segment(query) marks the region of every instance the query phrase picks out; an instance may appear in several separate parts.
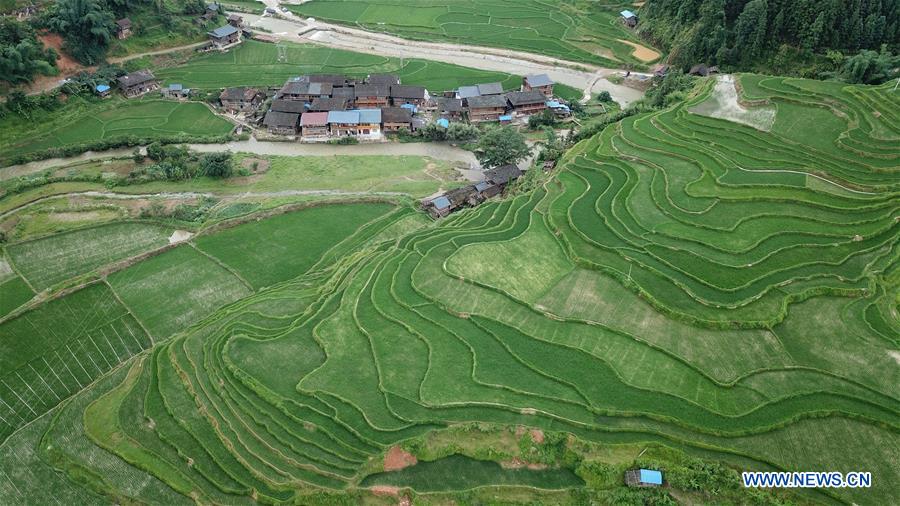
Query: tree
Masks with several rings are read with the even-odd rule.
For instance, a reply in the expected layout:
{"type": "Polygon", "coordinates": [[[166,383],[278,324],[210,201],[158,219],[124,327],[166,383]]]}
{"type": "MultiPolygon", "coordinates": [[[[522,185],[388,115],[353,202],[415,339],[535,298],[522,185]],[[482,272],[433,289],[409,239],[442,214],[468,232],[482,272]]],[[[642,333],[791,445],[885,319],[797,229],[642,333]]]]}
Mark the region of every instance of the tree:
{"type": "Polygon", "coordinates": [[[891,53],[885,44],[880,52],[865,50],[846,60],[838,76],[843,80],[849,83],[860,84],[880,84],[896,77],[896,70],[900,63],[900,57],[891,53]]]}
{"type": "Polygon", "coordinates": [[[36,73],[48,75],[54,73],[57,54],[53,49],[44,49],[42,44],[38,41],[35,32],[29,25],[19,22],[12,18],[2,17],[0,21],[0,80],[12,83],[30,82],[36,73]]]}
{"type": "Polygon", "coordinates": [[[101,60],[111,39],[115,29],[113,13],[106,8],[106,4],[100,0],[58,0],[50,16],[49,23],[50,28],[57,32],[65,35],[68,52],[75,58],[85,64],[95,64],[101,60]]]}
{"type": "Polygon", "coordinates": [[[768,15],[768,5],[767,0],[751,0],[746,5],[737,19],[734,30],[735,34],[735,46],[744,62],[748,62],[761,54],[764,48],[766,40],[766,31],[768,15]]]}
{"type": "Polygon", "coordinates": [[[506,164],[514,164],[530,155],[531,150],[526,143],[524,135],[511,127],[493,127],[482,136],[476,146],[475,156],[484,168],[491,168],[506,164]]]}
{"type": "Polygon", "coordinates": [[[455,122],[450,124],[446,131],[446,137],[448,140],[459,141],[471,140],[479,136],[480,131],[476,126],[460,122],[455,122]]]}
{"type": "Polygon", "coordinates": [[[200,161],[200,169],[203,174],[210,177],[221,178],[227,178],[232,176],[233,170],[232,156],[230,152],[219,152],[217,153],[209,153],[203,156],[200,161]]]}

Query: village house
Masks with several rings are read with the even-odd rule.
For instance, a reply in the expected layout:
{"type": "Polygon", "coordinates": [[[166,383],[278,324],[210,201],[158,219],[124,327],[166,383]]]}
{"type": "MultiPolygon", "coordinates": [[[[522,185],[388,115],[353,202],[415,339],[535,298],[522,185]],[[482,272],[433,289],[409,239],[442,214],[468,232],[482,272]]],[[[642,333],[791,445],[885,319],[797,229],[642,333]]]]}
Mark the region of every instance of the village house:
{"type": "Polygon", "coordinates": [[[486,181],[499,187],[501,191],[510,183],[519,178],[524,172],[517,166],[513,164],[507,164],[491,169],[484,171],[485,182],[486,181]]]}
{"type": "Polygon", "coordinates": [[[434,219],[445,217],[449,215],[452,209],[450,200],[446,196],[442,195],[425,203],[424,207],[434,219]]]}
{"type": "Polygon", "coordinates": [[[521,91],[525,92],[534,90],[542,93],[547,98],[552,98],[554,82],[547,74],[538,74],[534,75],[524,76],[521,91]]]}
{"type": "Polygon", "coordinates": [[[269,110],[265,116],[263,123],[266,126],[269,133],[279,135],[296,135],[300,119],[300,115],[295,113],[278,112],[269,110]]]}
{"type": "Polygon", "coordinates": [[[361,109],[358,111],[359,115],[358,131],[360,136],[372,137],[380,137],[381,133],[382,115],[381,109],[361,109]]]}
{"type": "Polygon", "coordinates": [[[405,104],[413,105],[417,107],[424,107],[427,102],[430,98],[425,88],[420,86],[392,85],[390,88],[390,94],[392,105],[397,106],[401,106],[405,104]]]}
{"type": "Polygon", "coordinates": [[[662,474],[659,470],[637,469],[625,471],[625,482],[628,487],[656,487],[662,485],[662,474]]]}
{"type": "Polygon", "coordinates": [[[498,121],[500,117],[506,113],[507,101],[505,97],[500,95],[489,95],[487,96],[477,96],[466,99],[468,107],[469,122],[498,121]]]}
{"type": "Polygon", "coordinates": [[[371,74],[367,76],[365,82],[369,84],[387,86],[400,85],[400,80],[399,76],[391,74],[371,74]]]}
{"type": "Polygon", "coordinates": [[[223,49],[232,45],[240,42],[240,30],[229,24],[220,27],[208,32],[208,36],[214,47],[219,49],[223,49]]]}
{"type": "Polygon", "coordinates": [[[461,86],[458,90],[455,98],[457,98],[465,100],[472,97],[492,95],[499,95],[503,93],[502,85],[498,82],[491,83],[485,83],[472,86],[461,86]]]}
{"type": "Polygon", "coordinates": [[[106,98],[109,96],[111,87],[106,84],[98,84],[95,88],[95,92],[98,96],[102,98],[106,98]]]}
{"type": "Polygon", "coordinates": [[[204,23],[212,20],[216,18],[220,11],[220,5],[216,2],[206,3],[206,9],[203,15],[199,18],[200,22],[204,23]]]}
{"type": "Polygon", "coordinates": [[[382,128],[384,132],[396,132],[402,130],[412,131],[412,114],[408,109],[400,107],[390,107],[381,109],[382,123],[382,128]]]}
{"type": "Polygon", "coordinates": [[[189,98],[191,91],[189,88],[184,88],[183,85],[177,83],[173,83],[165,87],[161,88],[161,94],[163,98],[182,100],[189,98]]]}
{"type": "Polygon", "coordinates": [[[242,28],[243,22],[243,18],[236,14],[230,14],[227,19],[228,24],[238,29],[242,28]]]}
{"type": "Polygon", "coordinates": [[[462,100],[455,98],[442,98],[444,97],[436,99],[437,111],[440,116],[450,119],[455,119],[457,120],[461,118],[463,110],[462,100]]]}
{"type": "Polygon", "coordinates": [[[629,10],[624,10],[620,12],[620,14],[623,23],[628,27],[633,28],[637,25],[638,21],[636,14],[629,10]]]}
{"type": "Polygon", "coordinates": [[[324,138],[329,135],[328,122],[328,112],[306,112],[302,114],[300,121],[301,129],[301,135],[306,138],[324,138]]]}
{"type": "Polygon", "coordinates": [[[331,135],[339,137],[344,136],[356,136],[359,132],[359,126],[360,120],[359,115],[359,111],[354,110],[352,111],[329,111],[327,114],[327,121],[331,135]]]}
{"type": "Polygon", "coordinates": [[[115,21],[116,27],[116,35],[117,39],[122,40],[126,39],[131,36],[132,32],[132,21],[128,18],[123,18],[115,21]]]}
{"type": "Polygon", "coordinates": [[[277,99],[272,101],[270,111],[301,114],[307,111],[304,103],[299,101],[277,99]]]}
{"type": "Polygon", "coordinates": [[[546,101],[546,97],[541,91],[535,90],[529,91],[511,92],[506,94],[506,98],[516,114],[525,116],[539,113],[547,108],[546,101]]]}
{"type": "Polygon", "coordinates": [[[348,106],[355,101],[355,87],[351,85],[346,86],[333,88],[331,98],[340,99],[345,100],[348,104],[348,106]]]}
{"type": "Polygon", "coordinates": [[[314,99],[308,109],[308,111],[315,112],[325,112],[333,110],[343,110],[347,109],[349,104],[347,100],[342,98],[333,98],[323,97],[314,99]]]}
{"type": "Polygon", "coordinates": [[[307,80],[295,80],[291,79],[279,91],[275,97],[290,100],[296,100],[306,102],[310,102],[317,98],[327,98],[332,95],[333,87],[332,83],[314,82],[310,82],[307,80]]]}
{"type": "Polygon", "coordinates": [[[337,74],[313,74],[315,75],[306,76],[308,81],[311,83],[318,83],[329,84],[333,87],[341,87],[355,84],[355,81],[343,75],[337,74]]]}
{"type": "Polygon", "coordinates": [[[383,85],[360,84],[355,86],[355,102],[357,107],[362,108],[377,108],[389,106],[390,87],[383,85]]]}
{"type": "Polygon", "coordinates": [[[461,100],[465,100],[469,98],[474,97],[480,96],[480,94],[477,86],[462,86],[457,90],[456,98],[461,100]]]}
{"type": "Polygon", "coordinates": [[[159,88],[159,80],[148,70],[144,69],[127,74],[118,78],[117,79],[118,86],[127,98],[131,98],[139,96],[159,88]]]}
{"type": "Polygon", "coordinates": [[[257,108],[261,103],[264,95],[258,89],[242,87],[227,88],[222,91],[219,96],[221,104],[226,111],[234,113],[251,111],[257,108]]]}

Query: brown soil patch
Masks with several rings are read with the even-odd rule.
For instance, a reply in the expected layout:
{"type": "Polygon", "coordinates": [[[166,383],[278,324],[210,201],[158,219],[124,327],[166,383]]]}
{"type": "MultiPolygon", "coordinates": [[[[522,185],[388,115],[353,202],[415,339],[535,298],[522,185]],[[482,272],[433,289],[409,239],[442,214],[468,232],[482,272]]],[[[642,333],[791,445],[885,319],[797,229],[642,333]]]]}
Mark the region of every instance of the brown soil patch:
{"type": "Polygon", "coordinates": [[[398,496],[400,490],[398,487],[390,486],[386,486],[381,485],[377,486],[374,486],[369,489],[374,495],[381,496],[398,496]]]}
{"type": "Polygon", "coordinates": [[[519,457],[515,457],[509,460],[499,462],[502,468],[507,469],[517,469],[524,468],[528,463],[519,457]]]}
{"type": "Polygon", "coordinates": [[[632,55],[641,61],[648,62],[658,59],[661,55],[656,51],[639,44],[621,39],[618,39],[618,41],[633,47],[632,55]]]}
{"type": "Polygon", "coordinates": [[[405,451],[398,446],[392,446],[385,456],[383,465],[384,471],[393,471],[398,470],[417,464],[417,460],[415,456],[405,451]]]}
{"type": "Polygon", "coordinates": [[[539,444],[544,442],[545,438],[543,431],[539,429],[531,429],[530,432],[531,437],[534,442],[539,444]]]}
{"type": "Polygon", "coordinates": [[[261,174],[266,173],[269,169],[270,165],[270,161],[266,159],[258,158],[244,158],[241,163],[241,167],[250,170],[255,174],[261,174]],[[256,164],[256,169],[253,168],[254,164],[256,164]]]}
{"type": "Polygon", "coordinates": [[[38,39],[42,42],[45,47],[52,48],[56,51],[59,56],[56,62],[59,74],[54,76],[49,76],[37,75],[27,88],[28,93],[37,93],[55,88],[60,80],[71,76],[83,71],[93,71],[98,67],[86,67],[81,64],[72,58],[62,49],[63,43],[62,36],[55,33],[45,32],[38,35],[38,39]]]}

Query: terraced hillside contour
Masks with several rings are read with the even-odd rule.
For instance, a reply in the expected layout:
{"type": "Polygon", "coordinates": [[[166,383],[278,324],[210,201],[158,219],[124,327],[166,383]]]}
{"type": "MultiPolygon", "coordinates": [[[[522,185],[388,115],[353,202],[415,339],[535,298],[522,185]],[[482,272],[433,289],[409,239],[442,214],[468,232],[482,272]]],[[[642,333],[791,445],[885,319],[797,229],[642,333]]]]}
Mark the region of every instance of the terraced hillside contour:
{"type": "Polygon", "coordinates": [[[40,458],[113,497],[166,502],[174,493],[200,502],[223,503],[300,501],[311,489],[344,490],[363,483],[370,459],[397,443],[458,421],[515,424],[571,433],[586,440],[614,443],[655,442],[754,469],[872,471],[873,489],[831,489],[810,497],[827,502],[886,504],[898,495],[900,431],[899,383],[900,210],[898,160],[900,98],[886,87],[846,87],[837,84],[747,75],[740,78],[743,108],[773,107],[777,114],[768,132],[707,115],[716,85],[706,80],[687,101],[663,111],[631,117],[569,151],[556,174],[533,191],[450,216],[434,226],[399,232],[390,224],[411,210],[394,212],[363,227],[327,251],[308,270],[234,302],[140,356],[60,408],[42,434],[40,458]],[[107,461],[81,456],[100,447],[121,459],[116,473],[104,472],[107,461]]]}

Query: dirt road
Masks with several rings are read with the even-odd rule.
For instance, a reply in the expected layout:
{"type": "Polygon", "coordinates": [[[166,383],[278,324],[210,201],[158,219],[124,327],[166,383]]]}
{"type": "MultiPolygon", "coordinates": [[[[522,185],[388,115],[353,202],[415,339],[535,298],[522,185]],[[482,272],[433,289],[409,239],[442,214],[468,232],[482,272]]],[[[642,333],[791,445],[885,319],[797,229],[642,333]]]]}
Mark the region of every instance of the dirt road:
{"type": "Polygon", "coordinates": [[[524,52],[485,47],[443,43],[413,41],[385,34],[377,33],[316,21],[248,14],[241,14],[250,26],[262,29],[279,39],[299,43],[311,43],[384,56],[427,59],[485,70],[497,71],[519,75],[545,73],[557,82],[583,90],[586,96],[608,90],[615,100],[624,106],[642,97],[642,92],[631,88],[611,83],[604,77],[617,73],[618,69],[603,68],[524,52]]]}

